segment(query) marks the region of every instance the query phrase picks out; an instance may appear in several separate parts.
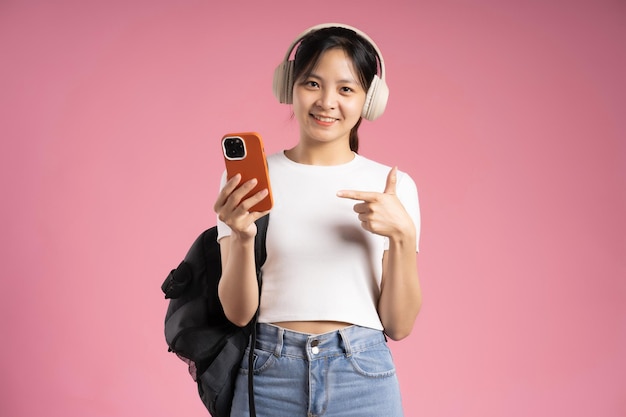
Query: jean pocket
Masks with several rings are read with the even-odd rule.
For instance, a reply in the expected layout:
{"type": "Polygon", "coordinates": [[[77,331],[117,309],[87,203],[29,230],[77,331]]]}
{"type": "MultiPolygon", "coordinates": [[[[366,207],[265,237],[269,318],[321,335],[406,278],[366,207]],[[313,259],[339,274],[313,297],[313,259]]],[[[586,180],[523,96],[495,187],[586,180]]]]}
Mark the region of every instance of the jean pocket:
{"type": "Polygon", "coordinates": [[[394,376],[396,371],[392,356],[390,351],[386,344],[382,344],[372,347],[367,350],[352,353],[350,360],[353,367],[357,373],[363,376],[373,378],[380,378],[394,376]]]}
{"type": "MultiPolygon", "coordinates": [[[[264,371],[274,364],[276,360],[276,356],[272,352],[268,352],[257,348],[258,349],[254,349],[253,356],[253,369],[254,375],[264,371]]],[[[247,374],[249,370],[249,348],[247,348],[245,352],[244,357],[241,364],[240,371],[247,374]]]]}

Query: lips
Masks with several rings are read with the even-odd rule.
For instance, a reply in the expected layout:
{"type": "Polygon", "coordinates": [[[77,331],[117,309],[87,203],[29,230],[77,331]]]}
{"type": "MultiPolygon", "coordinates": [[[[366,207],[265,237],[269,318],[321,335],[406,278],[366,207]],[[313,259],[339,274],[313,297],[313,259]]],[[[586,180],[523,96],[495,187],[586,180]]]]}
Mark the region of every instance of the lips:
{"type": "Polygon", "coordinates": [[[325,123],[331,123],[336,121],[339,119],[329,117],[314,115],[312,113],[313,118],[314,118],[319,121],[325,123]]]}

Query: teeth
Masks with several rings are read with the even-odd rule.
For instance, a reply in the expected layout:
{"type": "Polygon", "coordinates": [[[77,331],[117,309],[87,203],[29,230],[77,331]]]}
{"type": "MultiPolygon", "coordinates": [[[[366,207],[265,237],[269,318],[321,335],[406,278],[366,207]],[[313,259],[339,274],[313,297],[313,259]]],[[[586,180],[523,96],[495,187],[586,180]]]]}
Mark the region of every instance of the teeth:
{"type": "Polygon", "coordinates": [[[323,117],[315,116],[313,117],[320,121],[329,123],[332,122],[333,122],[337,119],[327,117],[323,117]]]}

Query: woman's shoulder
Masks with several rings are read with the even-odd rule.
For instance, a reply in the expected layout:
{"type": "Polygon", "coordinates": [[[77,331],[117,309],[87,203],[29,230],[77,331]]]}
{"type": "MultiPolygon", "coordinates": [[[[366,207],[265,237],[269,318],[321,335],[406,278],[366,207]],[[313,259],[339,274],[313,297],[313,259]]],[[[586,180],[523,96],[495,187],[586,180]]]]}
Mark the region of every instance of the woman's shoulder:
{"type": "MultiPolygon", "coordinates": [[[[393,167],[390,165],[377,161],[358,154],[360,169],[378,177],[385,177],[385,182],[389,173],[393,167]]],[[[397,186],[402,187],[407,187],[411,190],[416,188],[415,182],[409,173],[398,167],[397,172],[397,186]]]]}
{"type": "Polygon", "coordinates": [[[280,150],[267,155],[266,157],[268,165],[288,164],[289,160],[288,159],[285,155],[284,150],[280,150]]]}
{"type": "MultiPolygon", "coordinates": [[[[372,170],[379,172],[384,172],[386,176],[393,167],[393,166],[388,164],[377,161],[369,158],[359,154],[357,156],[360,166],[365,169],[372,170]]],[[[407,172],[398,167],[398,176],[409,176],[407,172]]]]}
{"type": "Polygon", "coordinates": [[[392,167],[385,164],[369,158],[360,154],[356,154],[355,158],[355,162],[356,162],[362,167],[366,167],[370,169],[383,170],[389,171],[392,167]]]}

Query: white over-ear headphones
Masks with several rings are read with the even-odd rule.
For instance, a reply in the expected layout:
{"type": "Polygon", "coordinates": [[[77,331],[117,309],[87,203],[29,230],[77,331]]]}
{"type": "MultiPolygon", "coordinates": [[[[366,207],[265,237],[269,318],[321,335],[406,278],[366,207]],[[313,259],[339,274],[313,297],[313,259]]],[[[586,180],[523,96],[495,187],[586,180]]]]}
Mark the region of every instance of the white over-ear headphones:
{"type": "Polygon", "coordinates": [[[367,93],[365,103],[362,112],[362,117],[368,120],[374,120],[383,114],[388,100],[389,90],[385,80],[385,70],[383,57],[378,47],[370,37],[361,31],[353,27],[347,25],[336,23],[328,23],[314,26],[301,33],[291,44],[283,60],[275,70],[273,81],[273,90],[274,94],[280,103],[288,104],[292,104],[293,100],[293,89],[294,81],[293,77],[294,65],[294,61],[289,59],[295,47],[304,37],[313,32],[325,28],[338,27],[351,30],[359,35],[371,44],[377,55],[380,68],[380,77],[375,74],[367,93]]]}

